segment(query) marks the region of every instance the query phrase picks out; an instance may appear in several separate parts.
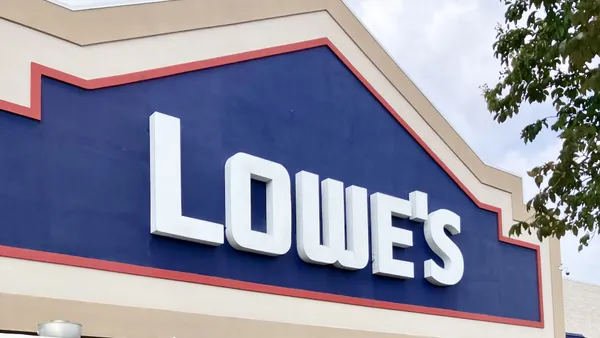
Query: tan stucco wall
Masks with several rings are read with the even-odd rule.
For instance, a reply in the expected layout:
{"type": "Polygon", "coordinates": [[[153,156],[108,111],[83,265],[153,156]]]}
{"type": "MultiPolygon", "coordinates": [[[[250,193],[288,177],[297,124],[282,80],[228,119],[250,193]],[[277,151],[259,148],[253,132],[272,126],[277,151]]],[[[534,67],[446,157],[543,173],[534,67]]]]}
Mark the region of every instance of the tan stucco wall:
{"type": "MultiPolygon", "coordinates": [[[[84,321],[94,335],[143,336],[128,319],[156,313],[164,314],[172,323],[185,322],[180,337],[191,336],[199,328],[192,322],[206,320],[224,331],[239,327],[241,332],[271,332],[273,338],[278,329],[268,331],[262,323],[276,323],[292,336],[314,330],[309,336],[348,336],[348,331],[324,329],[334,327],[351,330],[360,336],[370,332],[413,335],[423,337],[564,337],[562,326],[561,281],[558,269],[560,250],[556,243],[546,242],[541,245],[545,328],[541,329],[377,309],[276,296],[71,267],[5,258],[0,259],[0,309],[12,308],[12,320],[0,319],[3,328],[20,329],[34,325],[44,316],[63,314],[70,319],[84,321]],[[44,313],[32,312],[28,304],[46,304],[44,313]],[[116,312],[120,321],[109,329],[100,324],[114,319],[116,312]],[[69,309],[83,309],[75,313],[65,311],[63,300],[68,301],[69,309]],[[112,289],[106,285],[120,285],[112,289]]],[[[27,106],[30,98],[30,62],[36,62],[84,78],[104,77],[324,37],[329,38],[368,81],[417,133],[464,184],[482,202],[502,208],[505,235],[514,219],[522,219],[523,210],[520,179],[487,166],[479,160],[412,84],[366,32],[340,1],[322,1],[328,10],[287,16],[283,13],[302,12],[305,6],[316,6],[314,1],[294,1],[271,3],[260,14],[254,5],[249,12],[266,17],[276,15],[281,17],[255,21],[242,20],[237,12],[228,20],[249,21],[245,23],[80,47],[74,44],[6,20],[0,20],[0,41],[12,47],[9,53],[0,53],[0,99],[27,106]]],[[[66,19],[73,13],[52,7],[65,22],[83,26],[94,21],[91,15],[114,15],[113,21],[122,20],[123,13],[152,15],[148,8],[161,9],[163,16],[186,9],[158,4],[114,9],[89,11],[77,19],[66,19]]],[[[129,23],[119,27],[123,38],[148,35],[158,29],[183,29],[187,16],[183,15],[169,24],[165,20],[157,20],[153,26],[146,25],[143,19],[135,28],[129,23]]],[[[0,2],[0,14],[51,30],[52,23],[23,12],[15,1],[0,2]]],[[[92,43],[118,39],[118,32],[111,23],[106,31],[80,35],[81,30],[53,32],[92,43]]],[[[212,2],[214,8],[212,22],[228,14],[221,6],[231,6],[235,1],[212,2]]],[[[164,332],[166,321],[147,320],[148,331],[164,332]]],[[[44,8],[45,2],[30,0],[29,6],[44,8]]],[[[178,6],[193,1],[180,0],[178,6]]],[[[537,241],[530,237],[524,239],[532,243],[537,241]]]]}
{"type": "Polygon", "coordinates": [[[587,338],[600,338],[600,286],[583,283],[567,279],[564,279],[564,300],[566,328],[567,332],[583,334],[587,338]]]}
{"type": "Polygon", "coordinates": [[[302,325],[223,317],[146,308],[117,306],[94,303],[0,294],[0,309],[11,309],[1,313],[0,322],[1,329],[17,329],[23,332],[35,332],[37,323],[42,323],[54,318],[67,318],[71,321],[83,324],[83,334],[87,336],[125,338],[197,338],[201,337],[234,338],[284,338],[428,338],[403,335],[377,333],[339,328],[302,325]]]}

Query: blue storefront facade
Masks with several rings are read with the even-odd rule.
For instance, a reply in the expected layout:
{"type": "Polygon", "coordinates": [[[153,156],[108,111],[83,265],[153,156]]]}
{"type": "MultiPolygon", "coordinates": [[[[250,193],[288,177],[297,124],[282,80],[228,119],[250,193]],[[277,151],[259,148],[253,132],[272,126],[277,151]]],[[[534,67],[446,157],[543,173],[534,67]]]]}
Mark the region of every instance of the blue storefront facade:
{"type": "MultiPolygon", "coordinates": [[[[0,109],[0,253],[8,267],[22,273],[37,268],[61,280],[72,274],[90,283],[79,291],[49,283],[49,297],[78,302],[185,313],[300,325],[338,327],[375,336],[385,332],[416,337],[465,337],[492,329],[496,337],[512,331],[514,337],[556,337],[558,308],[554,298],[557,289],[550,244],[506,236],[506,220],[515,218],[511,193],[477,182],[467,164],[452,159],[458,155],[436,138],[435,129],[415,120],[419,115],[381,74],[327,16],[308,14],[298,17],[205,30],[182,39],[167,36],[118,43],[92,47],[65,47],[65,53],[84,48],[91,59],[71,67],[36,59],[30,61],[30,103],[25,105],[2,99],[0,109]],[[231,30],[253,36],[259,31],[298,24],[326,26],[317,38],[261,35],[263,48],[249,48],[240,43],[240,52],[217,51],[213,57],[201,57],[182,47],[192,61],[183,62],[167,49],[196,37],[208,41],[234,39],[231,30]],[[110,64],[95,55],[135,54],[131,60],[140,57],[145,44],[165,53],[161,65],[128,66],[132,71],[112,71],[110,64]],[[92,284],[110,281],[110,290],[97,291],[92,284]],[[413,323],[402,329],[385,318],[413,323]],[[320,310],[334,316],[311,317],[320,310]],[[437,329],[425,323],[439,323],[447,329],[437,329]],[[96,65],[87,75],[77,72],[96,65]],[[367,319],[380,314],[382,322],[367,319]]],[[[43,285],[18,284],[16,275],[3,292],[41,298],[43,285]]],[[[80,320],[103,333],[90,316],[80,320]]]]}

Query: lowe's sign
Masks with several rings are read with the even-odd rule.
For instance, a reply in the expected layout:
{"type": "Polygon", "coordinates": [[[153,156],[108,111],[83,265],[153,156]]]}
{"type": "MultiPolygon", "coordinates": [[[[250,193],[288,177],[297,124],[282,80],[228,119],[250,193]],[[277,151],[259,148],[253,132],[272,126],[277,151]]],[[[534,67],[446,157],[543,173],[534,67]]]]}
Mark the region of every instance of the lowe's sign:
{"type": "MultiPolygon", "coordinates": [[[[235,249],[271,256],[285,255],[290,250],[292,239],[292,213],[290,177],[285,167],[278,163],[243,153],[237,153],[228,159],[225,165],[225,202],[226,238],[235,249]],[[252,218],[251,183],[252,179],[266,183],[266,232],[252,230],[252,218]]],[[[356,270],[365,268],[369,261],[367,191],[361,187],[353,186],[347,187],[344,195],[344,183],[329,178],[321,182],[322,211],[319,206],[319,177],[313,173],[302,171],[296,174],[296,234],[298,255],[307,263],[332,265],[341,269],[356,270]]],[[[418,191],[410,192],[410,201],[378,193],[370,195],[371,210],[373,274],[401,278],[414,278],[414,263],[393,259],[393,247],[407,248],[413,245],[412,230],[392,227],[392,217],[409,218],[416,222],[424,222],[425,238],[430,249],[443,259],[443,268],[431,258],[424,263],[425,279],[436,285],[444,286],[457,284],[463,276],[464,262],[461,251],[444,232],[445,227],[453,234],[460,234],[460,216],[443,208],[428,215],[427,194],[418,191]]],[[[181,192],[180,121],[176,118],[159,113],[150,116],[152,215],[152,233],[216,246],[224,243],[224,228],[223,224],[182,216],[181,192]]]]}
{"type": "Polygon", "coordinates": [[[480,202],[446,166],[421,137],[401,119],[409,111],[394,111],[329,43],[312,42],[238,55],[228,58],[103,79],[86,81],[38,65],[32,68],[32,117],[41,115],[40,122],[17,115],[24,111],[0,103],[0,255],[248,290],[325,301],[535,327],[543,327],[539,251],[536,246],[504,238],[500,230],[501,209],[480,202]]]}

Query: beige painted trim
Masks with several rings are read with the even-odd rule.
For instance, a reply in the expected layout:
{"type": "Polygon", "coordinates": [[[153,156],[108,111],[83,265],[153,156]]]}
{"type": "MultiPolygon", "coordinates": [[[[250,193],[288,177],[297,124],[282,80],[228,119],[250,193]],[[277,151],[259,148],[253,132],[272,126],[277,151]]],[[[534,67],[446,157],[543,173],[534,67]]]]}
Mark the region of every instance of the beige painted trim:
{"type": "Polygon", "coordinates": [[[562,271],[558,268],[562,262],[560,241],[556,239],[549,239],[549,249],[551,268],[552,297],[554,325],[554,333],[556,338],[564,338],[566,335],[564,302],[563,297],[563,284],[562,271]]]}
{"type": "Polygon", "coordinates": [[[485,164],[465,142],[363,26],[341,0],[182,0],[75,12],[60,7],[43,0],[1,0],[0,5],[0,17],[32,28],[82,46],[178,32],[320,11],[327,11],[373,63],[388,79],[483,184],[511,193],[512,200],[513,220],[524,220],[527,216],[523,203],[521,178],[485,164]]]}
{"type": "Polygon", "coordinates": [[[55,319],[65,319],[82,324],[84,335],[102,337],[153,338],[190,338],[207,337],[230,338],[339,338],[426,338],[413,336],[381,333],[272,322],[194,314],[169,311],[63,300],[7,294],[3,293],[0,296],[0,327],[4,330],[10,330],[26,332],[36,332],[36,324],[55,319]]]}

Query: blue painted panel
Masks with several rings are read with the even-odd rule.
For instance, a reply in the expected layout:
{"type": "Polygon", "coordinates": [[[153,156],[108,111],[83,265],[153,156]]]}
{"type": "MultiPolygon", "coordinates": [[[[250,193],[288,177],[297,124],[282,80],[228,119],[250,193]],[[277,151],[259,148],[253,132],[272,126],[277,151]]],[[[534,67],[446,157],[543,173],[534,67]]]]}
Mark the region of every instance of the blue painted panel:
{"type": "MultiPolygon", "coordinates": [[[[313,291],[525,320],[540,321],[536,251],[499,242],[497,232],[497,214],[478,208],[327,47],[312,49],[131,84],[90,91],[47,78],[42,81],[43,120],[39,123],[10,114],[0,114],[0,245],[12,246],[313,291]],[[369,193],[380,192],[403,198],[415,189],[428,192],[430,209],[447,208],[462,216],[462,234],[452,237],[462,251],[465,259],[465,275],[458,285],[445,288],[433,286],[423,278],[423,261],[435,257],[424,240],[422,224],[396,219],[394,225],[413,230],[415,247],[395,251],[395,257],[415,262],[415,279],[405,281],[372,275],[370,265],[364,270],[353,272],[302,263],[294,249],[284,256],[274,258],[236,251],[227,244],[214,247],[149,235],[149,147],[148,118],[155,110],[180,118],[182,127],[182,170],[184,215],[224,224],[224,163],[232,154],[242,151],[283,164],[292,176],[302,170],[367,188],[369,193]]],[[[264,229],[264,202],[252,206],[257,229],[264,229]]],[[[254,184],[254,197],[264,196],[264,186],[254,184]]]]}

